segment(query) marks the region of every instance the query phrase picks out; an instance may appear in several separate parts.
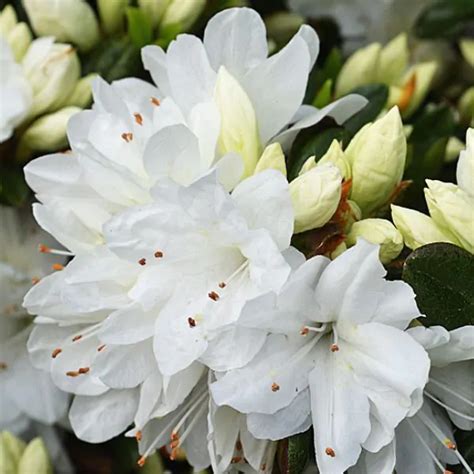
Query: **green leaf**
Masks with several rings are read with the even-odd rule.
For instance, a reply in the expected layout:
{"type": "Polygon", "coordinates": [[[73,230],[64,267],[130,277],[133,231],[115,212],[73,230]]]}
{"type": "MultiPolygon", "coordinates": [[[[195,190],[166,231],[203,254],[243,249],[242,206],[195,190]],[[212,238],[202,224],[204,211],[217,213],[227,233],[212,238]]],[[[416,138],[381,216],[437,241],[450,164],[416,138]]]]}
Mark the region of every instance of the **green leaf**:
{"type": "Polygon", "coordinates": [[[22,168],[11,168],[2,167],[0,170],[0,203],[13,206],[20,206],[24,204],[29,194],[29,189],[25,181],[22,168]]]}
{"type": "Polygon", "coordinates": [[[168,47],[169,43],[175,39],[182,31],[182,27],[180,23],[175,23],[167,25],[163,28],[160,28],[159,33],[159,38],[155,43],[165,49],[168,47]]]}
{"type": "Polygon", "coordinates": [[[299,474],[303,472],[306,465],[312,452],[311,445],[312,447],[312,430],[307,431],[293,436],[281,442],[279,446],[278,459],[278,463],[281,474],[299,474]]]}
{"type": "Polygon", "coordinates": [[[465,250],[452,244],[444,243],[435,243],[418,248],[406,260],[403,271],[403,280],[410,284],[415,291],[417,304],[422,314],[426,315],[422,322],[426,326],[441,325],[450,330],[466,325],[474,324],[474,294],[472,290],[474,286],[474,256],[465,250]]]}
{"type": "Polygon", "coordinates": [[[362,95],[368,99],[367,105],[355,115],[353,116],[344,123],[344,128],[353,136],[366,124],[375,120],[387,103],[389,92],[388,86],[383,84],[369,84],[371,85],[362,86],[355,89],[350,93],[362,95]]]}
{"type": "Polygon", "coordinates": [[[431,5],[422,12],[417,21],[415,27],[415,32],[418,37],[423,38],[433,38],[437,39],[444,38],[454,39],[462,35],[468,22],[474,20],[474,2],[471,0],[439,0],[431,5]]]}
{"type": "Polygon", "coordinates": [[[320,90],[318,92],[314,100],[312,105],[318,108],[323,108],[331,102],[332,94],[333,81],[331,79],[327,79],[320,90]]]}
{"type": "Polygon", "coordinates": [[[141,48],[153,42],[153,30],[151,20],[142,10],[137,7],[129,7],[127,10],[128,34],[133,45],[137,48],[141,48]]]}
{"type": "Polygon", "coordinates": [[[348,139],[348,133],[341,127],[333,127],[318,133],[311,129],[305,130],[299,134],[293,146],[290,154],[289,177],[291,180],[298,176],[299,171],[307,159],[311,156],[315,156],[317,161],[318,160],[323,157],[333,140],[336,139],[340,141],[348,139]]]}

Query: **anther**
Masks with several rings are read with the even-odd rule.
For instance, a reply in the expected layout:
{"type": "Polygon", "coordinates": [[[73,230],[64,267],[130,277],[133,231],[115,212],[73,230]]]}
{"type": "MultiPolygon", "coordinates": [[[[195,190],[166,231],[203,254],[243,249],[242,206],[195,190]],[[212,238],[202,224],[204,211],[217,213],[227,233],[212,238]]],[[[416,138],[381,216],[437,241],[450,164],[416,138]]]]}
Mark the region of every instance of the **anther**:
{"type": "Polygon", "coordinates": [[[170,442],[170,446],[171,450],[176,450],[176,447],[177,449],[180,443],[179,439],[175,439],[177,440],[173,440],[170,442]]]}
{"type": "Polygon", "coordinates": [[[54,359],[62,352],[62,349],[60,348],[56,348],[52,353],[51,357],[54,359]]]}
{"type": "Polygon", "coordinates": [[[64,266],[62,264],[56,263],[52,265],[52,269],[56,271],[60,271],[64,269],[64,266]]]}
{"type": "Polygon", "coordinates": [[[187,319],[189,327],[194,328],[196,326],[196,322],[194,318],[190,317],[187,318],[189,319],[187,319]]]}
{"type": "Polygon", "coordinates": [[[135,120],[138,125],[142,125],[143,123],[143,118],[141,114],[139,113],[134,113],[135,120]]]}
{"type": "Polygon", "coordinates": [[[142,266],[146,265],[146,258],[142,258],[137,262],[142,266]]]}
{"type": "Polygon", "coordinates": [[[208,297],[214,301],[217,301],[219,299],[219,295],[214,291],[210,291],[212,292],[208,293],[208,297]]]}
{"type": "Polygon", "coordinates": [[[83,368],[79,368],[78,373],[81,374],[87,374],[90,370],[90,368],[88,367],[81,367],[83,368]]]}
{"type": "Polygon", "coordinates": [[[220,282],[218,286],[222,289],[226,287],[226,283],[224,282],[220,282]]]}
{"type": "Polygon", "coordinates": [[[32,284],[34,285],[38,284],[41,280],[41,279],[37,277],[33,277],[31,280],[32,284]]]}
{"type": "Polygon", "coordinates": [[[101,352],[106,346],[106,344],[101,344],[103,345],[100,345],[97,349],[98,352],[101,352]]]}
{"type": "Polygon", "coordinates": [[[305,336],[309,333],[309,328],[307,327],[303,327],[300,331],[300,335],[305,336]]]}
{"type": "Polygon", "coordinates": [[[236,450],[241,451],[242,451],[242,443],[239,441],[241,440],[237,440],[236,444],[235,445],[236,450]]]}
{"type": "Polygon", "coordinates": [[[242,461],[242,457],[238,456],[236,456],[231,459],[231,464],[241,463],[240,462],[242,461]]]}
{"type": "Polygon", "coordinates": [[[6,363],[2,362],[0,362],[0,370],[6,370],[8,366],[6,363]]]}
{"type": "Polygon", "coordinates": [[[266,470],[266,464],[265,463],[261,465],[260,468],[263,472],[264,471],[266,470]]]}
{"type": "Polygon", "coordinates": [[[47,246],[43,244],[39,244],[38,247],[38,251],[41,253],[50,253],[51,251],[51,249],[47,246]]]}
{"type": "Polygon", "coordinates": [[[451,440],[450,439],[446,439],[444,443],[448,449],[452,450],[456,450],[457,448],[456,444],[451,440]]]}
{"type": "Polygon", "coordinates": [[[81,335],[77,335],[72,338],[72,342],[76,342],[81,339],[82,339],[83,336],[81,335]]]}
{"type": "Polygon", "coordinates": [[[137,442],[140,442],[142,439],[142,430],[141,432],[140,430],[135,433],[135,438],[137,442]]]}
{"type": "Polygon", "coordinates": [[[331,352],[338,352],[339,350],[339,346],[336,344],[332,344],[330,347],[331,352]]]}
{"type": "Polygon", "coordinates": [[[151,97],[151,99],[150,99],[152,104],[156,106],[160,106],[161,103],[160,100],[155,97],[151,97]]]}
{"type": "Polygon", "coordinates": [[[163,252],[158,250],[154,253],[154,257],[157,258],[162,258],[164,254],[163,253],[163,252]]]}
{"type": "Polygon", "coordinates": [[[173,431],[174,432],[172,432],[170,437],[172,441],[180,439],[179,438],[179,437],[178,433],[173,431]]]}
{"type": "Polygon", "coordinates": [[[139,467],[143,467],[145,465],[146,461],[146,457],[144,456],[143,456],[138,459],[137,464],[139,467]]]}
{"type": "Polygon", "coordinates": [[[66,375],[70,377],[75,377],[79,376],[79,372],[77,371],[70,371],[66,372],[66,375]]]}
{"type": "Polygon", "coordinates": [[[126,142],[128,143],[133,140],[133,133],[127,132],[129,133],[125,132],[121,134],[121,138],[126,142]]]}
{"type": "Polygon", "coordinates": [[[280,386],[276,383],[272,383],[271,388],[272,392],[276,392],[280,390],[280,386]]]}
{"type": "Polygon", "coordinates": [[[333,449],[329,447],[325,449],[325,454],[333,458],[336,456],[334,449],[333,449]]]}

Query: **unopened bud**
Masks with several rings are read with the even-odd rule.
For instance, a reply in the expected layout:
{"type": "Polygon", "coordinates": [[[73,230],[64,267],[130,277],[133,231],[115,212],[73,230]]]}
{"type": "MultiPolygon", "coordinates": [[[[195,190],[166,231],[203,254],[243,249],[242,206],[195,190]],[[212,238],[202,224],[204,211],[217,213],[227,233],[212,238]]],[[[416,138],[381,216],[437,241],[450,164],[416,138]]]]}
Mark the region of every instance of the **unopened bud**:
{"type": "Polygon", "coordinates": [[[30,442],[26,448],[20,460],[18,467],[18,473],[53,474],[53,467],[46,447],[41,438],[36,438],[30,442]]]}
{"type": "Polygon", "coordinates": [[[267,146],[264,151],[262,155],[258,161],[255,170],[255,174],[268,169],[274,169],[280,171],[286,178],[287,172],[286,168],[285,157],[281,145],[278,143],[274,143],[267,146]]]}
{"type": "Polygon", "coordinates": [[[382,48],[380,55],[380,60],[377,73],[377,81],[384,84],[391,85],[397,84],[400,79],[404,74],[408,67],[409,59],[408,38],[406,33],[402,33],[390,41],[386,46],[382,48]]]}
{"type": "Polygon", "coordinates": [[[171,0],[138,0],[139,7],[151,21],[153,26],[154,27],[158,26],[161,21],[166,10],[171,2],[171,0]]]}
{"type": "Polygon", "coordinates": [[[94,80],[97,76],[94,72],[88,75],[83,77],[77,82],[75,87],[65,105],[78,107],[83,109],[89,106],[92,100],[92,84],[94,80]]]}
{"type": "Polygon", "coordinates": [[[277,42],[277,44],[282,45],[286,44],[297,32],[304,23],[304,18],[296,13],[283,11],[279,11],[270,15],[265,18],[265,23],[267,31],[267,36],[277,42]]]}
{"type": "Polygon", "coordinates": [[[12,465],[16,468],[27,445],[19,438],[15,436],[9,432],[5,431],[0,433],[0,473],[9,472],[3,470],[2,460],[7,461],[8,459],[7,465],[12,465]]]}
{"type": "Polygon", "coordinates": [[[468,194],[474,197],[474,128],[469,128],[466,133],[466,149],[462,151],[459,156],[459,160],[457,166],[457,180],[458,186],[468,194]]]}
{"type": "Polygon", "coordinates": [[[465,147],[464,143],[456,137],[452,136],[448,141],[446,148],[445,159],[443,160],[447,163],[450,163],[456,161],[465,147]]]}
{"type": "Polygon", "coordinates": [[[6,5],[0,13],[0,35],[6,39],[11,30],[14,28],[17,23],[17,17],[16,13],[14,9],[11,5],[6,5]]]}
{"type": "Polygon", "coordinates": [[[17,62],[20,62],[25,55],[32,41],[32,34],[29,28],[26,23],[22,22],[17,24],[16,24],[14,28],[10,31],[7,37],[7,40],[11,48],[15,58],[17,62]]]}
{"type": "Polygon", "coordinates": [[[473,67],[474,67],[474,40],[472,39],[464,39],[460,41],[459,45],[462,53],[466,61],[473,67]]]}
{"type": "Polygon", "coordinates": [[[100,19],[105,31],[109,34],[117,33],[123,29],[126,10],[130,0],[98,0],[97,4],[99,12],[100,19]]]}
{"type": "Polygon", "coordinates": [[[458,110],[460,115],[460,119],[463,124],[466,125],[474,126],[474,87],[471,87],[465,91],[459,100],[458,105],[458,110]]]}
{"type": "Polygon", "coordinates": [[[342,177],[346,180],[351,177],[351,170],[350,165],[347,160],[342,149],[340,144],[337,140],[333,140],[328,150],[324,156],[318,161],[317,166],[325,164],[330,163],[338,167],[342,177]]]}
{"type": "Polygon", "coordinates": [[[183,32],[188,30],[195,22],[199,17],[204,9],[206,4],[206,0],[171,0],[171,2],[164,13],[161,23],[161,28],[168,28],[172,26],[179,26],[179,31],[183,32]]]}

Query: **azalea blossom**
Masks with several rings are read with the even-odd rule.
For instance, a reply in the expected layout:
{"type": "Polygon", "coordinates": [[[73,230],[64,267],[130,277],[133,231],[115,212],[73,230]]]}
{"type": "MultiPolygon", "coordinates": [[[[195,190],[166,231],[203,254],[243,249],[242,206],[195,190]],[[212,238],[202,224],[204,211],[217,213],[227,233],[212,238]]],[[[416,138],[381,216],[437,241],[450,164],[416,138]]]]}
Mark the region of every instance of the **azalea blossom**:
{"type": "Polygon", "coordinates": [[[415,413],[422,405],[422,390],[428,380],[429,360],[424,348],[402,330],[419,315],[411,288],[401,281],[385,281],[385,271],[378,257],[378,247],[361,240],[356,245],[331,262],[325,257],[314,257],[303,264],[294,272],[279,294],[271,293],[258,297],[247,304],[237,324],[257,330],[268,336],[265,345],[252,361],[243,368],[230,371],[210,386],[217,405],[228,405],[248,415],[249,431],[259,438],[280,439],[306,430],[313,422],[317,463],[321,473],[342,473],[357,462],[363,448],[371,452],[378,452],[392,441],[395,427],[408,415],[415,413]]]}
{"type": "Polygon", "coordinates": [[[0,207],[0,354],[0,430],[7,429],[18,434],[23,432],[35,421],[51,424],[62,418],[66,413],[68,406],[68,396],[55,387],[49,374],[36,369],[32,366],[26,347],[26,342],[32,329],[31,320],[21,306],[23,297],[33,283],[50,272],[51,260],[40,255],[37,250],[38,244],[48,238],[35,224],[27,213],[18,211],[11,208],[0,207]]]}

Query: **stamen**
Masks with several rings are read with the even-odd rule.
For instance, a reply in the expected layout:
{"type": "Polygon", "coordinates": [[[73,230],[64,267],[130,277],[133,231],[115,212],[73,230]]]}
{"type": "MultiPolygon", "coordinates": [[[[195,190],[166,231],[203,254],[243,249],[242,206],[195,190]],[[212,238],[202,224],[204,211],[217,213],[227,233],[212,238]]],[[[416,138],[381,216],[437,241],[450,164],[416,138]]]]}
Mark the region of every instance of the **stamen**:
{"type": "Polygon", "coordinates": [[[139,442],[142,440],[142,431],[138,430],[135,434],[136,441],[139,442]]]}
{"type": "Polygon", "coordinates": [[[72,338],[72,342],[76,342],[80,340],[80,338],[81,340],[83,336],[81,335],[77,335],[72,338]]]}
{"type": "Polygon", "coordinates": [[[128,143],[133,140],[133,133],[127,132],[125,132],[121,134],[121,138],[126,142],[128,143]]]}
{"type": "Polygon", "coordinates": [[[52,355],[51,355],[54,360],[62,351],[62,349],[60,348],[56,348],[52,353],[52,355]]]}
{"type": "Polygon", "coordinates": [[[327,447],[325,450],[325,454],[333,458],[336,456],[335,452],[333,448],[327,447]]]}
{"type": "Polygon", "coordinates": [[[188,317],[187,322],[188,320],[189,327],[194,328],[196,325],[196,321],[192,317],[188,317]]]}
{"type": "Polygon", "coordinates": [[[70,371],[66,372],[66,375],[70,377],[75,377],[79,376],[79,372],[77,371],[70,371]]]}
{"type": "Polygon", "coordinates": [[[31,281],[33,285],[39,284],[38,283],[42,280],[41,279],[37,277],[33,277],[31,281]]]}
{"type": "Polygon", "coordinates": [[[163,253],[163,252],[158,250],[154,253],[154,257],[157,258],[162,258],[164,254],[163,253]]]}
{"type": "Polygon", "coordinates": [[[139,467],[143,467],[144,466],[146,462],[146,457],[144,456],[142,456],[138,459],[137,464],[139,467]]]}
{"type": "Polygon", "coordinates": [[[218,285],[220,288],[224,288],[233,280],[239,275],[241,271],[245,269],[248,265],[248,260],[245,260],[229,277],[219,283],[218,285]]]}
{"type": "Polygon", "coordinates": [[[6,363],[2,362],[0,362],[0,370],[6,370],[8,366],[6,363]]]}
{"type": "Polygon", "coordinates": [[[143,118],[141,114],[139,113],[134,113],[135,120],[138,125],[143,125],[143,118]]]}
{"type": "Polygon", "coordinates": [[[236,450],[241,451],[242,451],[242,444],[240,440],[237,440],[236,444],[235,445],[236,450]]]}
{"type": "Polygon", "coordinates": [[[83,368],[79,368],[78,372],[80,373],[78,374],[87,374],[90,370],[90,368],[88,367],[81,367],[83,368]]]}
{"type": "Polygon", "coordinates": [[[51,268],[56,271],[60,271],[64,269],[64,266],[62,264],[56,263],[54,264],[53,264],[51,268]]]}
{"type": "Polygon", "coordinates": [[[100,345],[97,349],[98,352],[101,352],[106,346],[106,344],[101,344],[103,345],[100,345]]]}
{"type": "Polygon", "coordinates": [[[220,286],[218,287],[222,289],[225,288],[227,286],[225,282],[220,282],[218,286],[220,286]]]}
{"type": "Polygon", "coordinates": [[[214,291],[210,291],[212,292],[208,293],[208,297],[214,301],[216,301],[220,298],[219,294],[214,291]]]}
{"type": "Polygon", "coordinates": [[[321,333],[325,331],[327,327],[327,323],[324,323],[319,327],[304,326],[300,331],[300,334],[304,336],[308,334],[311,330],[311,332],[321,333]]]}
{"type": "Polygon", "coordinates": [[[462,413],[447,405],[437,398],[425,390],[423,394],[445,409],[448,411],[455,414],[456,415],[460,416],[460,417],[469,421],[474,421],[474,417],[462,413]]]}
{"type": "Polygon", "coordinates": [[[75,255],[71,252],[57,249],[52,249],[46,245],[42,244],[38,244],[38,251],[41,253],[53,254],[65,256],[73,256],[75,255]]]}
{"type": "Polygon", "coordinates": [[[309,333],[309,328],[307,327],[303,327],[300,331],[300,335],[305,336],[309,333]]]}
{"type": "Polygon", "coordinates": [[[428,383],[435,385],[449,393],[457,398],[462,401],[468,404],[469,406],[474,407],[474,401],[471,400],[458,393],[454,390],[445,384],[441,382],[438,380],[430,378],[428,383]]]}
{"type": "Polygon", "coordinates": [[[331,352],[338,352],[339,350],[339,346],[336,344],[332,344],[330,347],[331,352]]]}
{"type": "Polygon", "coordinates": [[[152,104],[156,106],[160,106],[161,103],[160,100],[155,97],[151,97],[151,99],[150,99],[152,104]]]}
{"type": "Polygon", "coordinates": [[[142,266],[146,265],[146,258],[142,258],[137,262],[142,266]]]}
{"type": "Polygon", "coordinates": [[[266,463],[265,463],[260,466],[260,470],[265,471],[266,469],[266,463]]]}
{"type": "Polygon", "coordinates": [[[272,392],[276,392],[280,390],[280,386],[276,383],[274,383],[276,382],[272,383],[271,388],[272,392]]]}
{"type": "Polygon", "coordinates": [[[236,456],[231,459],[231,464],[241,463],[240,462],[242,461],[242,457],[240,456],[236,456]]]}

